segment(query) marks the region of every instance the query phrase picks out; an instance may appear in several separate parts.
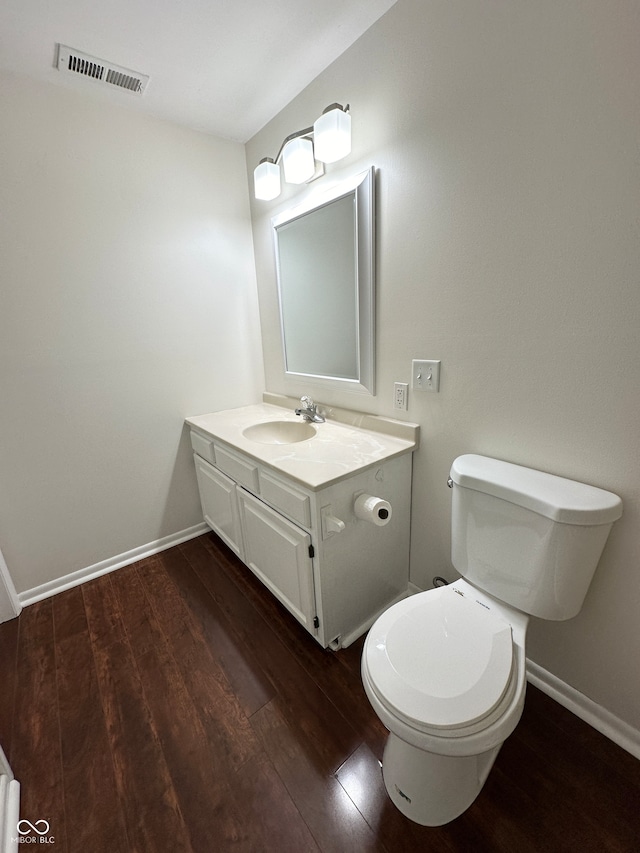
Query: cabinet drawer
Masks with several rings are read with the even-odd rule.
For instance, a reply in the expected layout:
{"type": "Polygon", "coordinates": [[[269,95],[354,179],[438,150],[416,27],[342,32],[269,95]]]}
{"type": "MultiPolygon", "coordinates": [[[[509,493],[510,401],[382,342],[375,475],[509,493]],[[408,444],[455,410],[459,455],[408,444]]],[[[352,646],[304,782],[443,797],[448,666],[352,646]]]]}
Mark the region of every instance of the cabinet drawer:
{"type": "Polygon", "coordinates": [[[216,466],[238,483],[246,488],[254,494],[259,494],[259,478],[257,465],[250,460],[239,456],[218,444],[215,449],[216,461],[216,466]]]}
{"type": "Polygon", "coordinates": [[[195,431],[191,431],[191,444],[193,449],[196,454],[210,462],[215,464],[215,454],[213,441],[204,437],[195,431]]]}
{"type": "Polygon", "coordinates": [[[263,499],[306,528],[311,527],[310,499],[308,495],[288,484],[282,482],[266,471],[260,470],[260,494],[263,499]]]}

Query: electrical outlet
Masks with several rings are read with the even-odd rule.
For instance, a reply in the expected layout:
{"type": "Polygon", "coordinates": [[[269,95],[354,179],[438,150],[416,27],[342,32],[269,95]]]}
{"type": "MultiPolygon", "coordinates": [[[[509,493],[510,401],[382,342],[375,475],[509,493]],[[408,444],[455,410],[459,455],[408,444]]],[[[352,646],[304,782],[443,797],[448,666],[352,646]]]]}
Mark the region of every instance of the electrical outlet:
{"type": "Polygon", "coordinates": [[[438,392],[440,383],[440,368],[441,362],[438,360],[412,360],[412,389],[416,390],[431,391],[438,392]]]}
{"type": "Polygon", "coordinates": [[[394,409],[407,411],[408,407],[408,383],[395,382],[394,385],[394,409]]]}

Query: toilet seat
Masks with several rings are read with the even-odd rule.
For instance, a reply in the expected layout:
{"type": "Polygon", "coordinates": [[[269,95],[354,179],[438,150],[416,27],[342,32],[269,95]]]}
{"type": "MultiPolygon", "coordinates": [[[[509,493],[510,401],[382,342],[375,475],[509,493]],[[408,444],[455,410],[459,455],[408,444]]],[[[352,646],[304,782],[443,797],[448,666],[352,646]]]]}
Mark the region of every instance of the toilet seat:
{"type": "Polygon", "coordinates": [[[487,718],[487,725],[496,717],[494,713],[509,691],[514,667],[514,657],[511,625],[478,602],[469,599],[452,587],[444,587],[409,597],[390,608],[373,625],[365,645],[365,661],[371,687],[392,713],[413,727],[425,731],[469,729],[487,718]]]}

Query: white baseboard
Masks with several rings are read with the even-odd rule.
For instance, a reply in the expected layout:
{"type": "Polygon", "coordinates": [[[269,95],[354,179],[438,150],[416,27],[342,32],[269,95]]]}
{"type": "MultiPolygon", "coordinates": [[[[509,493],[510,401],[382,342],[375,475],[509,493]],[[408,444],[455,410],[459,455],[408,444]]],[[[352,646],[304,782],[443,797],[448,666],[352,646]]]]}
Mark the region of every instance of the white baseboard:
{"type": "Polygon", "coordinates": [[[0,853],[15,853],[18,849],[18,833],[17,828],[19,817],[20,785],[15,779],[1,746],[0,747],[0,853]]]}
{"type": "Polygon", "coordinates": [[[146,557],[160,552],[208,532],[210,528],[204,522],[154,541],[88,567],[79,570],[18,594],[18,600],[23,607],[47,598],[130,564],[146,557]]]}
{"type": "Polygon", "coordinates": [[[17,853],[19,840],[18,824],[19,820],[20,796],[20,784],[14,779],[10,779],[5,775],[0,775],[0,853],[17,853]]]}
{"type": "Polygon", "coordinates": [[[8,568],[1,551],[0,552],[0,623],[10,620],[18,616],[22,608],[20,603],[10,574],[8,568]]]}
{"type": "Polygon", "coordinates": [[[527,658],[527,677],[528,681],[635,757],[640,759],[640,732],[614,715],[609,711],[561,680],[532,661],[527,658]]]}
{"type": "Polygon", "coordinates": [[[13,780],[14,776],[7,759],[1,745],[0,746],[0,775],[5,775],[9,780],[13,780]]]}

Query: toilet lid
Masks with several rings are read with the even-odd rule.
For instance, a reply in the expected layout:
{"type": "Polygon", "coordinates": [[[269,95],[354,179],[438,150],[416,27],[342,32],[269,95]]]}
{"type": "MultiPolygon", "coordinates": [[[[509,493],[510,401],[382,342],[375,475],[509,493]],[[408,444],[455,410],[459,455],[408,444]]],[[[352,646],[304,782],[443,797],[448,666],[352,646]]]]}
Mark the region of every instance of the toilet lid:
{"type": "Polygon", "coordinates": [[[507,692],[513,664],[511,626],[482,605],[466,598],[451,588],[445,587],[408,597],[387,610],[371,628],[365,650],[367,669],[374,688],[386,705],[398,715],[419,728],[454,728],[472,725],[493,711],[507,692]]]}

